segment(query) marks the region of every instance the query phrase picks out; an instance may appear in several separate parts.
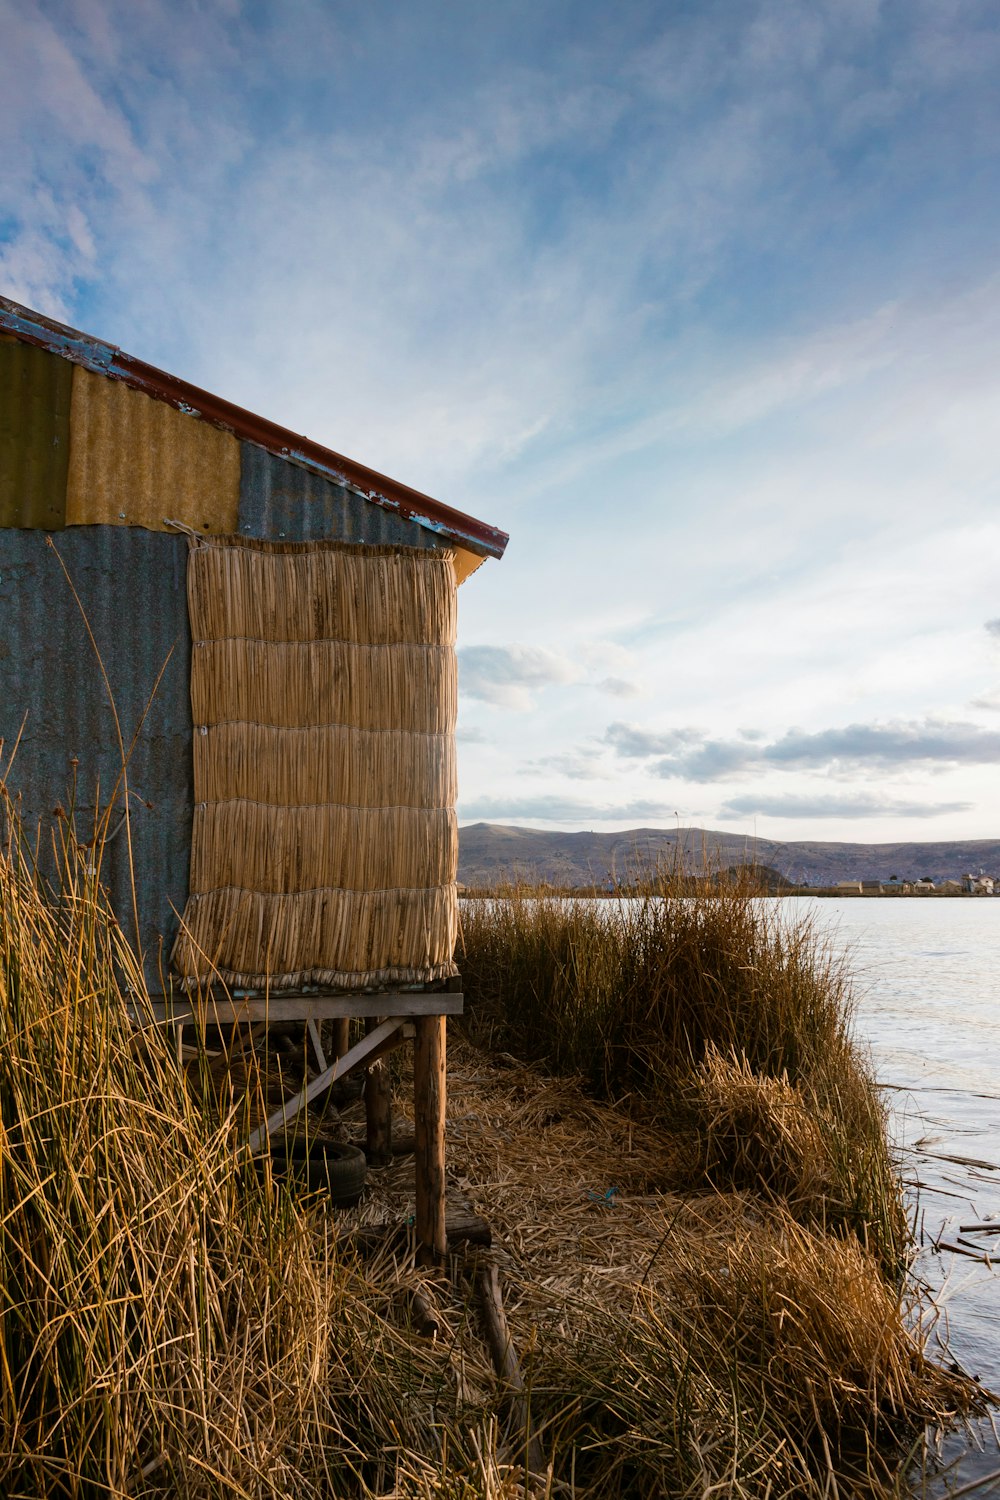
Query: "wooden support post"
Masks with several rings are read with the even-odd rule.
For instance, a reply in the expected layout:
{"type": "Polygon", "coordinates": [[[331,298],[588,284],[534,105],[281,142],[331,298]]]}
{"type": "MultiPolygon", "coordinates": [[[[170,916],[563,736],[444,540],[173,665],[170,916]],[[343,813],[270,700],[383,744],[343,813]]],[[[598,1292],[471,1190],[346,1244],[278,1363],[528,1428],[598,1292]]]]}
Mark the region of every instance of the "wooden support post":
{"type": "Polygon", "coordinates": [[[443,1014],[417,1017],[414,1060],[415,1147],[415,1214],[418,1257],[421,1263],[443,1264],[447,1252],[445,1162],[446,1076],[446,1018],[443,1014]]]}
{"type": "MultiPolygon", "coordinates": [[[[391,1118],[391,1094],[389,1068],[386,1060],[378,1059],[368,1065],[365,1086],[365,1095],[367,1138],[367,1157],[370,1165],[385,1165],[392,1159],[391,1118]]],[[[366,1033],[370,1033],[378,1023],[377,1018],[369,1018],[366,1022],[366,1033]]]]}
{"type": "Polygon", "coordinates": [[[341,1057],[348,1051],[350,1034],[350,1017],[340,1017],[334,1019],[332,1023],[333,1047],[333,1053],[335,1058],[341,1057]]]}

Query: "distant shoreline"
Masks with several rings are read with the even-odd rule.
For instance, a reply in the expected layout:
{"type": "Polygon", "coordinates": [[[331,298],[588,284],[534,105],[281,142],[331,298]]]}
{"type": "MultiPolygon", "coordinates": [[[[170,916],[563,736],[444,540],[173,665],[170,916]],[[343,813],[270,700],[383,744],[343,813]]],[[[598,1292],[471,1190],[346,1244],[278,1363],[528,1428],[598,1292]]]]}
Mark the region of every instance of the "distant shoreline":
{"type": "MultiPolygon", "coordinates": [[[[546,884],[535,885],[513,882],[499,882],[494,886],[459,888],[459,900],[474,900],[502,898],[516,890],[518,894],[532,898],[587,899],[641,899],[647,893],[626,888],[603,889],[592,886],[578,887],[557,887],[546,884]]],[[[977,892],[946,890],[903,890],[861,891],[831,887],[814,887],[802,886],[778,891],[761,888],[760,895],[774,898],[809,897],[848,899],[915,899],[919,900],[942,899],[968,899],[988,902],[998,898],[977,892]]],[[[692,882],[692,893],[706,889],[702,882],[692,882]]]]}

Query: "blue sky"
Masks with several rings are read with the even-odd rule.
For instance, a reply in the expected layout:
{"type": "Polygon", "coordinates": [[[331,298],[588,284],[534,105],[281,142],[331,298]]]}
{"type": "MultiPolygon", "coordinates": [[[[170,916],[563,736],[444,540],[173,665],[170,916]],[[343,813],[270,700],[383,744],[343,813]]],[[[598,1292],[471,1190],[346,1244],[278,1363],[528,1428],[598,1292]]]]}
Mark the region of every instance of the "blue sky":
{"type": "Polygon", "coordinates": [[[617,4],[259,4],[0,0],[0,289],[510,531],[510,548],[461,589],[462,818],[590,828],[686,823],[792,838],[883,840],[999,836],[1000,738],[1000,12],[993,0],[745,0],[617,4]]]}

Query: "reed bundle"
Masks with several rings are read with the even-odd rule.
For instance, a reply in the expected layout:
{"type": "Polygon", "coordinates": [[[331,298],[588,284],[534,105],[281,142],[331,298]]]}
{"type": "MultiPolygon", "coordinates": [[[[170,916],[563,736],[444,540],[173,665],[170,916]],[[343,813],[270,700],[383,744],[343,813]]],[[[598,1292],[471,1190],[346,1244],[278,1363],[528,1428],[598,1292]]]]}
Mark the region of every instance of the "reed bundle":
{"type": "Polygon", "coordinates": [[[193,539],[189,562],[195,799],[190,891],[173,962],[191,984],[218,975],[231,984],[288,988],[308,983],[351,988],[440,980],[455,973],[452,957],[457,928],[454,728],[457,709],[455,578],[451,552],[327,543],[270,543],[239,538],[193,539]]]}
{"type": "Polygon", "coordinates": [[[450,733],[428,734],[411,731],[371,731],[342,726],[307,726],[293,732],[265,725],[219,723],[193,738],[195,779],[210,804],[226,796],[248,800],[255,797],[270,805],[303,807],[322,802],[362,808],[453,808],[457,794],[455,743],[450,733]]]}

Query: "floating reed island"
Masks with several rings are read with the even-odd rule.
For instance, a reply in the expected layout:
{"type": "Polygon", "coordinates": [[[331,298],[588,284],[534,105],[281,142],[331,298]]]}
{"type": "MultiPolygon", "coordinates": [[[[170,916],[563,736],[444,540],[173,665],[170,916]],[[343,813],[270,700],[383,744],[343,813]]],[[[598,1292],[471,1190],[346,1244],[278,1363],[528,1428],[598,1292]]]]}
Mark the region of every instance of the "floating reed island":
{"type": "MultiPolygon", "coordinates": [[[[372,1173],[359,1206],[336,1210],[322,1194],[300,1195],[250,1165],[244,1140],[274,1083],[274,1057],[245,1048],[241,1087],[203,1051],[183,1069],[153,1030],[137,1030],[143,977],[100,889],[101,847],[80,847],[63,822],[54,880],[42,880],[11,806],[0,875],[0,1492],[9,1497],[375,1497],[510,1500],[514,1497],[891,1496],[927,1425],[950,1422],[984,1402],[975,1385],[929,1361],[906,1283],[908,1232],[876,1089],[851,1041],[848,981],[805,928],[780,928],[747,888],[680,900],[665,886],[622,905],[526,900],[514,892],[463,909],[466,1034],[455,1037],[450,1059],[449,1191],[490,1222],[494,1247],[456,1250],[443,1273],[417,1269],[407,1236],[380,1236],[377,1227],[405,1213],[413,1177],[405,1158],[372,1173]]],[[[313,1118],[318,1134],[350,1134],[351,1108],[313,1118]]]]}

